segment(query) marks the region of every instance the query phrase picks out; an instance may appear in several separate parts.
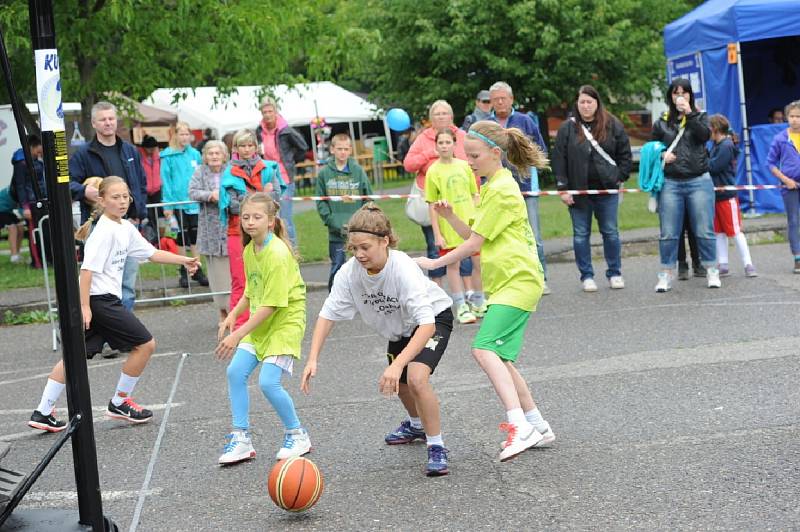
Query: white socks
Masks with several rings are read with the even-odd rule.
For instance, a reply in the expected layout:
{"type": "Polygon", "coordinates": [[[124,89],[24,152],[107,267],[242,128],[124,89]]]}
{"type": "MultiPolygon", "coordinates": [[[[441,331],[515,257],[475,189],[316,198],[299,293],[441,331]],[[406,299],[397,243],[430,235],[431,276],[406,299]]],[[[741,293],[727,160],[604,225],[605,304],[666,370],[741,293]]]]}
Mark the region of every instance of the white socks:
{"type": "Polygon", "coordinates": [[[65,384],[48,378],[47,383],[45,387],[39,404],[36,410],[45,416],[47,416],[51,414],[55,404],[65,388],[65,384]]]}
{"type": "Polygon", "coordinates": [[[420,430],[424,429],[420,418],[418,417],[410,417],[409,415],[409,420],[412,428],[420,430]]]}
{"type": "Polygon", "coordinates": [[[744,265],[752,265],[752,261],[749,250],[748,244],[746,238],[744,234],[740,232],[734,237],[737,249],[739,252],[741,260],[744,265]]]}
{"type": "Polygon", "coordinates": [[[130,397],[135,386],[139,379],[139,377],[132,377],[121,372],[115,395],[111,400],[112,404],[115,406],[120,406],[126,398],[130,397]]]}
{"type": "Polygon", "coordinates": [[[530,423],[541,433],[546,432],[549,426],[542,416],[538,408],[535,408],[525,413],[525,417],[529,423],[530,423]]]}
{"type": "Polygon", "coordinates": [[[426,436],[426,440],[427,446],[438,445],[444,447],[443,439],[441,434],[437,434],[439,435],[431,436],[426,436]]]}
{"type": "MultiPolygon", "coordinates": [[[[744,233],[739,233],[734,237],[733,237],[743,265],[752,265],[752,261],[747,241],[744,233]]],[[[718,263],[723,264],[729,264],[728,247],[728,237],[723,233],[716,233],[716,246],[718,263]]]]}
{"type": "Polygon", "coordinates": [[[516,425],[523,425],[527,423],[524,412],[521,408],[518,408],[507,411],[507,418],[509,423],[516,425]]]}

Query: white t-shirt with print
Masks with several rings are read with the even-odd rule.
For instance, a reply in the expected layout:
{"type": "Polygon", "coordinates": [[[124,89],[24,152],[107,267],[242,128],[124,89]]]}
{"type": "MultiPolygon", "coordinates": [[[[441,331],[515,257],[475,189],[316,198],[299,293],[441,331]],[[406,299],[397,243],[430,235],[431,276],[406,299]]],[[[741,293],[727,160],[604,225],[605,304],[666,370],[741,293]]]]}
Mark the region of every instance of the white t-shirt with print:
{"type": "Polygon", "coordinates": [[[429,279],[409,256],[400,251],[390,250],[389,257],[382,271],[371,276],[353,257],[347,261],[336,275],[331,291],[319,315],[323,318],[333,321],[352,320],[358,312],[364,322],[388,340],[395,341],[402,337],[410,337],[414,329],[419,325],[435,323],[435,316],[452,305],[452,301],[445,291],[429,279]]]}
{"type": "Polygon", "coordinates": [[[93,272],[90,290],[90,295],[112,294],[121,299],[121,293],[124,265],[127,257],[142,262],[150,258],[156,250],[139,232],[132,223],[124,219],[117,223],[103,214],[99,219],[86,241],[84,249],[84,259],[81,265],[81,269],[93,272]]]}

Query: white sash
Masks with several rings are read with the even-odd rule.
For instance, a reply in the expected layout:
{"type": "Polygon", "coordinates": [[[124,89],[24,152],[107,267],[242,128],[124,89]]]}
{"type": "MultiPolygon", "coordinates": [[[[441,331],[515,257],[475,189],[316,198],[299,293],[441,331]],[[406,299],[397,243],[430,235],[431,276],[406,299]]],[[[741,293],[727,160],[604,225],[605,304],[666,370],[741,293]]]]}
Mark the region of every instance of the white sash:
{"type": "MultiPolygon", "coordinates": [[[[592,135],[588,128],[584,124],[580,124],[581,127],[585,136],[592,146],[598,153],[602,157],[610,164],[615,167],[618,166],[612,157],[603,149],[592,135]]],[[[577,123],[574,117],[572,117],[569,119],[576,123],[577,123]]]]}

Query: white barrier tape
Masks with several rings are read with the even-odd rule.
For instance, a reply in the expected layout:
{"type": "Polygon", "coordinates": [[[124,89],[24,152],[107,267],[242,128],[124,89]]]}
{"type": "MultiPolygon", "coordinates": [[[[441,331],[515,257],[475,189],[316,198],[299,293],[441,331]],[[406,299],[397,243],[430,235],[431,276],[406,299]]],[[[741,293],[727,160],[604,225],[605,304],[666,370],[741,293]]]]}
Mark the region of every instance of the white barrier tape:
{"type": "MultiPolygon", "coordinates": [[[[420,197],[416,194],[379,194],[374,195],[312,196],[296,196],[291,199],[294,201],[332,201],[336,202],[361,200],[404,199],[420,197]]],[[[572,195],[610,195],[622,193],[640,193],[645,191],[634,188],[624,188],[622,189],[596,189],[555,191],[521,192],[525,196],[558,196],[565,193],[572,195]]],[[[765,190],[770,189],[779,189],[784,187],[781,185],[737,185],[735,186],[729,186],[715,187],[715,191],[765,190]]]]}

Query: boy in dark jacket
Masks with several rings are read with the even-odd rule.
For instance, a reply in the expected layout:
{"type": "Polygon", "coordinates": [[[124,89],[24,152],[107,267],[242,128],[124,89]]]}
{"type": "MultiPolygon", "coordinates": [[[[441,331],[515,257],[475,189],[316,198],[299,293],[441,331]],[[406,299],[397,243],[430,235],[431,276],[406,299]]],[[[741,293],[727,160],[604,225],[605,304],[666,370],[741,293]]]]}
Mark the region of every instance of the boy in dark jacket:
{"type": "MultiPolygon", "coordinates": [[[[740,255],[744,268],[746,277],[756,277],[757,273],[753,264],[746,239],[742,231],[742,218],[736,191],[715,191],[715,205],[714,228],[716,239],[718,265],[720,276],[726,276],[730,274],[728,255],[728,237],[733,238],[740,255]]],[[[716,187],[736,185],[736,160],[739,154],[739,150],[731,137],[730,130],[730,125],[726,117],[720,114],[715,114],[710,117],[711,136],[712,144],[709,155],[709,172],[716,187]]]]}
{"type": "Polygon", "coordinates": [[[344,133],[333,135],[331,142],[333,158],[329,158],[327,165],[320,171],[316,181],[316,196],[343,196],[342,201],[317,200],[317,210],[323,222],[329,230],[329,251],[331,266],[328,287],[330,292],[335,274],[345,262],[345,242],[347,237],[344,228],[351,216],[365,204],[367,200],[353,200],[348,196],[372,194],[371,186],[364,170],[352,156],[352,145],[350,137],[344,133]]]}

